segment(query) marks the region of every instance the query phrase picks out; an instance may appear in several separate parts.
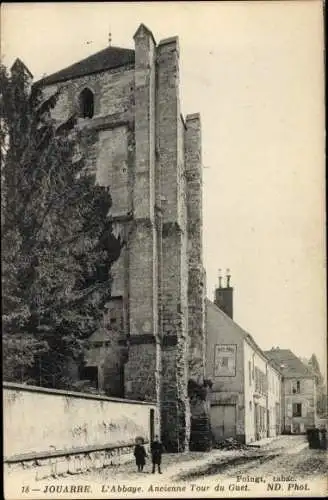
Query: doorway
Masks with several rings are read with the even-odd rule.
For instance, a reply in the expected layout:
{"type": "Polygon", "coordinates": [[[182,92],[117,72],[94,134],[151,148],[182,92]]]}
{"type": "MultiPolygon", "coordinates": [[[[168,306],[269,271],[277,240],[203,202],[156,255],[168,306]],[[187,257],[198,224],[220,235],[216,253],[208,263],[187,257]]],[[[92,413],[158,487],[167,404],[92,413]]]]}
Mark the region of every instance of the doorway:
{"type": "Polygon", "coordinates": [[[259,411],[259,407],[258,403],[255,403],[254,406],[254,414],[255,440],[260,440],[260,420],[259,411]]]}
{"type": "Polygon", "coordinates": [[[214,438],[217,443],[229,437],[236,437],[236,405],[212,405],[211,408],[211,422],[214,438]]]}
{"type": "Polygon", "coordinates": [[[150,409],[149,420],[149,428],[150,442],[152,442],[154,440],[155,434],[154,430],[155,426],[155,411],[154,409],[150,409]]]}

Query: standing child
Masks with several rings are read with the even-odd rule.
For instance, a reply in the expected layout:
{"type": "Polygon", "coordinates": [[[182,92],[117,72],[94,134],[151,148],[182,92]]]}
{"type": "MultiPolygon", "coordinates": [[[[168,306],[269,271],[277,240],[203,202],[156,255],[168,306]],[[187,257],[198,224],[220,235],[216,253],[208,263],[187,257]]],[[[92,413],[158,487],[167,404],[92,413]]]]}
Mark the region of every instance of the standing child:
{"type": "Polygon", "coordinates": [[[158,473],[161,474],[161,461],[163,449],[162,443],[159,440],[158,436],[156,435],[154,440],[151,444],[152,464],[152,473],[155,473],[156,464],[158,468],[158,473]]]}
{"type": "Polygon", "coordinates": [[[136,443],[134,451],[134,454],[138,471],[138,472],[142,472],[145,465],[146,450],[145,449],[143,445],[144,441],[143,438],[136,438],[136,443]]]}

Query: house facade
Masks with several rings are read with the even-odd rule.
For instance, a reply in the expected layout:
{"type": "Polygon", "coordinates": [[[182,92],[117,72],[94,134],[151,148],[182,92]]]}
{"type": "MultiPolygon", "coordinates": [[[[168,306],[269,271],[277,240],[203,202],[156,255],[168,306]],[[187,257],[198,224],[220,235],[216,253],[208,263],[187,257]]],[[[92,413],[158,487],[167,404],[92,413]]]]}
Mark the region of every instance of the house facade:
{"type": "Polygon", "coordinates": [[[211,394],[211,426],[214,440],[219,441],[231,437],[245,443],[249,443],[267,437],[273,437],[281,433],[281,374],[256,343],[252,336],[245,331],[227,314],[222,309],[232,313],[232,295],[233,291],[228,282],[226,288],[220,287],[215,291],[215,303],[206,300],[206,336],[207,342],[206,375],[213,383],[211,394]],[[227,291],[228,305],[224,304],[225,298],[225,291],[227,291]]]}
{"type": "Polygon", "coordinates": [[[245,406],[245,426],[246,442],[250,442],[262,439],[266,437],[273,437],[281,433],[282,408],[281,407],[281,376],[279,372],[272,364],[257,345],[252,337],[247,337],[244,341],[244,370],[245,376],[244,380],[245,406]]]}
{"type": "Polygon", "coordinates": [[[277,367],[282,375],[282,381],[281,388],[283,413],[282,430],[285,433],[299,434],[304,433],[310,428],[315,427],[316,419],[316,386],[315,377],[312,371],[295,355],[290,350],[286,349],[273,348],[265,353],[277,367]]]}

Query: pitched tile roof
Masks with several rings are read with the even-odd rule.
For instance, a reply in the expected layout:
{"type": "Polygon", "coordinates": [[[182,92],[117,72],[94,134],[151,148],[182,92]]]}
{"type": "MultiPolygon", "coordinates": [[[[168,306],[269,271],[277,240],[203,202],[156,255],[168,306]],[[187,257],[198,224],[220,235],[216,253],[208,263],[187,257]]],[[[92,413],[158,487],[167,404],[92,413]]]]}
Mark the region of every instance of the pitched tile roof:
{"type": "Polygon", "coordinates": [[[94,73],[96,73],[115,68],[129,64],[134,64],[135,58],[135,51],[131,49],[119,48],[110,46],[57,72],[43,78],[37,83],[44,85],[56,83],[94,73]]]}
{"type": "Polygon", "coordinates": [[[280,371],[285,377],[290,378],[298,377],[300,378],[305,377],[309,378],[314,376],[311,368],[306,366],[290,349],[284,349],[274,348],[268,351],[264,351],[267,357],[272,360],[280,371]]]}

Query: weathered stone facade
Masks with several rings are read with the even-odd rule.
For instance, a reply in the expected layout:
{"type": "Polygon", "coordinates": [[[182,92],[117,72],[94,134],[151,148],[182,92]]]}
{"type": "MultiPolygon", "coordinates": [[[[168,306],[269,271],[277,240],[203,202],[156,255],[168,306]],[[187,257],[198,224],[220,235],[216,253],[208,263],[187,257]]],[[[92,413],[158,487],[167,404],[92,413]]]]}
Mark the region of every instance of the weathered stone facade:
{"type": "Polygon", "coordinates": [[[88,151],[89,168],[96,172],[98,183],[110,186],[113,203],[112,215],[116,230],[122,234],[126,244],[119,259],[113,267],[113,282],[112,295],[121,310],[122,333],[129,343],[129,355],[124,367],[124,395],[128,398],[154,400],[160,409],[162,438],[168,449],[179,451],[188,448],[190,436],[190,407],[188,395],[188,379],[203,383],[205,351],[205,276],[202,259],[202,171],[200,118],[198,114],[188,115],[185,121],[181,115],[179,92],[179,46],[177,36],[156,43],[153,34],[141,24],[134,37],[135,50],[108,48],[81,62],[46,78],[41,82],[46,92],[52,93],[60,85],[62,93],[53,116],[60,121],[80,112],[82,90],[88,88],[93,96],[91,117],[79,118],[79,125],[87,133],[91,131],[96,134],[96,140],[88,151]]]}

